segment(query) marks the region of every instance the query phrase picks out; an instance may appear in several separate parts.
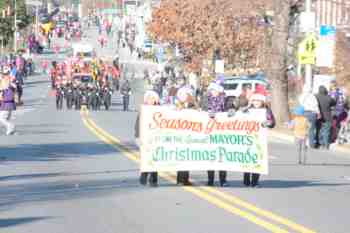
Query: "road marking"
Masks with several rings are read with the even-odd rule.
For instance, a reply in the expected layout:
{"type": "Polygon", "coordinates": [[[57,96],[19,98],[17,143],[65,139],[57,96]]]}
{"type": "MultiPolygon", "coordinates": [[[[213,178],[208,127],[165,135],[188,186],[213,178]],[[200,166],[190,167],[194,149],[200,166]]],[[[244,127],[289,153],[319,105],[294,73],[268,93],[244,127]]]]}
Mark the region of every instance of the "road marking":
{"type": "MultiPolygon", "coordinates": [[[[263,217],[288,227],[296,232],[305,233],[316,233],[312,230],[272,213],[272,212],[261,209],[230,194],[223,192],[211,187],[206,187],[182,186],[181,188],[203,199],[216,206],[256,224],[274,233],[287,233],[288,231],[275,224],[266,221],[256,215],[263,217]],[[250,212],[240,209],[239,207],[249,210],[250,212]]],[[[128,158],[136,163],[140,163],[139,155],[135,152],[131,151],[126,147],[122,145],[121,141],[108,133],[96,125],[94,121],[88,116],[87,110],[83,110],[81,113],[83,123],[90,131],[103,141],[124,154],[128,158]]],[[[160,177],[172,183],[176,183],[176,179],[175,176],[168,173],[159,173],[160,177]]]]}

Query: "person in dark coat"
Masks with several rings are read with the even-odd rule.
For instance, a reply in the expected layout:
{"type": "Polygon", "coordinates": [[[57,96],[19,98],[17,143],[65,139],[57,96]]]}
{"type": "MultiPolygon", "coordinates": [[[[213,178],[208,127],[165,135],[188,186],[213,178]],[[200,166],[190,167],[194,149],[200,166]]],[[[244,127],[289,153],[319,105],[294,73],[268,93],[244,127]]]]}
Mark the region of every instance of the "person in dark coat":
{"type": "Polygon", "coordinates": [[[128,111],[129,109],[129,102],[130,98],[131,90],[130,84],[128,80],[126,80],[123,84],[121,88],[121,94],[123,98],[123,109],[124,111],[128,111]]]}
{"type": "MultiPolygon", "coordinates": [[[[149,174],[149,183],[151,187],[155,187],[158,186],[158,173],[156,172],[141,172],[140,177],[140,184],[142,185],[146,185],[148,176],[149,174]]],[[[144,95],[144,104],[147,105],[159,105],[160,103],[160,98],[158,94],[154,91],[147,91],[144,95]]],[[[135,124],[135,137],[137,141],[139,140],[140,136],[140,115],[138,114],[135,124]]]]}
{"type": "Polygon", "coordinates": [[[320,122],[319,144],[321,149],[329,149],[330,143],[331,121],[332,123],[332,107],[336,105],[336,101],[328,95],[328,92],[325,86],[321,86],[320,85],[318,94],[316,96],[317,99],[319,104],[321,117],[320,122]]]}

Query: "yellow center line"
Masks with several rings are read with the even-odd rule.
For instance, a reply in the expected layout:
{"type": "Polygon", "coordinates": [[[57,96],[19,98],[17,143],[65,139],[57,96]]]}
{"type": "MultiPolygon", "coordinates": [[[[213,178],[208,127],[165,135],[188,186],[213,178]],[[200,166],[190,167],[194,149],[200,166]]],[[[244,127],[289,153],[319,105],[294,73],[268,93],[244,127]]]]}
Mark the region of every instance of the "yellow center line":
{"type": "MultiPolygon", "coordinates": [[[[304,233],[315,233],[315,231],[311,230],[285,218],[279,216],[269,211],[263,210],[230,194],[223,192],[211,187],[195,187],[183,186],[181,188],[209,202],[210,203],[231,213],[237,215],[258,225],[274,233],[286,233],[289,232],[279,227],[256,216],[259,215],[283,225],[284,225],[297,232],[304,233]],[[254,213],[255,215],[233,206],[233,204],[244,208],[254,213]]],[[[140,163],[140,157],[138,153],[134,152],[122,145],[121,141],[108,133],[96,125],[92,119],[88,117],[88,113],[86,110],[81,112],[83,122],[86,127],[103,141],[124,154],[128,158],[136,163],[140,163]]],[[[175,176],[169,173],[159,173],[160,177],[172,183],[176,183],[176,179],[175,176]]]]}

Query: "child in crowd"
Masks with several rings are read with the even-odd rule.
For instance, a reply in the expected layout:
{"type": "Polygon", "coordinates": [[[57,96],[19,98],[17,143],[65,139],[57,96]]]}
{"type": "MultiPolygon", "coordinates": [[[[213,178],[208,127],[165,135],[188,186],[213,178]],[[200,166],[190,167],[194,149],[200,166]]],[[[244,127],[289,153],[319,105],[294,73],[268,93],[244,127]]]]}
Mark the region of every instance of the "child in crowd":
{"type": "Polygon", "coordinates": [[[306,117],[305,116],[305,112],[303,107],[299,106],[294,109],[294,118],[293,120],[289,122],[288,126],[294,130],[294,132],[295,142],[297,146],[298,156],[298,163],[301,164],[306,164],[307,156],[307,141],[309,128],[310,126],[308,121],[306,117]]]}

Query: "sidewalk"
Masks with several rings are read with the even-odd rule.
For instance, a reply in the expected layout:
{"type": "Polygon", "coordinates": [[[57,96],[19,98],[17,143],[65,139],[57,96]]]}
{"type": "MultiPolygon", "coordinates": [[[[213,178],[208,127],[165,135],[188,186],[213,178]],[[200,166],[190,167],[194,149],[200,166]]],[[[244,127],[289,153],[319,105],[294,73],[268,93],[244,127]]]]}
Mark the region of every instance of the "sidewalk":
{"type": "MultiPolygon", "coordinates": [[[[292,143],[294,143],[294,138],[293,133],[291,130],[285,129],[274,129],[269,131],[269,137],[272,138],[283,140],[292,143]]],[[[342,153],[349,153],[350,155],[350,145],[342,145],[332,144],[330,148],[330,151],[342,153]]]]}

